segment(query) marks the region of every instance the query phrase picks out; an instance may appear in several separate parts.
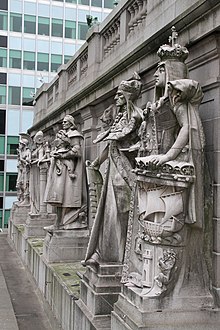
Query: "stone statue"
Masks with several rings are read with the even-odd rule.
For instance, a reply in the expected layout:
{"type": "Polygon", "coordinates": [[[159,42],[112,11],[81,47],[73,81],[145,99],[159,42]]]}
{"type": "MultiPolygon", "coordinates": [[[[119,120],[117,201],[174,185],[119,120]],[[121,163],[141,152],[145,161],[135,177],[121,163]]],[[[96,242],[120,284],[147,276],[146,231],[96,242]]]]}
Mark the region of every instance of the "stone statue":
{"type": "Polygon", "coordinates": [[[39,164],[42,159],[43,159],[44,155],[44,145],[43,147],[44,142],[43,133],[42,131],[38,131],[34,137],[33,140],[35,148],[34,149],[31,154],[31,158],[30,179],[30,197],[31,213],[34,214],[38,214],[40,210],[40,195],[44,192],[40,192],[40,173],[39,164]]]}
{"type": "MultiPolygon", "coordinates": [[[[119,86],[115,97],[117,112],[113,124],[104,132],[99,135],[94,142],[106,141],[107,145],[99,157],[90,165],[90,169],[93,168],[97,171],[102,162],[107,161],[107,167],[100,197],[98,203],[97,209],[85,260],[83,265],[90,265],[96,270],[99,262],[111,262],[122,263],[124,255],[125,244],[131,192],[134,179],[134,175],[132,172],[132,166],[134,159],[133,153],[129,153],[129,147],[133,144],[137,142],[138,135],[137,135],[142,119],[142,111],[134,104],[140,94],[141,86],[140,77],[135,73],[131,81],[122,81],[119,86]]],[[[100,172],[98,172],[99,176],[97,181],[101,182],[100,177],[100,172]]]]}
{"type": "Polygon", "coordinates": [[[142,142],[142,153],[136,159],[136,178],[137,182],[134,195],[136,198],[130,212],[126,250],[125,262],[122,281],[128,286],[140,286],[140,295],[147,297],[161,297],[171,292],[177,286],[181,296],[181,290],[186,284],[186,279],[197,290],[205,293],[204,284],[208,279],[207,272],[201,273],[198,268],[205,269],[205,263],[202,251],[203,231],[203,159],[204,137],[201,121],[198,112],[198,108],[203,97],[202,89],[197,82],[187,78],[187,68],[184,62],[188,55],[187,49],[175,43],[171,36],[171,45],[164,45],[159,48],[158,54],[161,60],[155,74],[155,98],[153,102],[147,104],[147,108],[144,110],[145,116],[140,135],[142,142]]]}
{"type": "Polygon", "coordinates": [[[63,120],[63,130],[58,131],[54,143],[54,149],[51,153],[51,162],[48,176],[48,180],[45,195],[45,202],[49,204],[57,207],[57,221],[53,226],[45,227],[46,230],[51,231],[58,229],[68,229],[83,228],[87,227],[86,187],[85,176],[83,170],[83,137],[79,131],[78,133],[74,118],[70,115],[66,115],[63,120]]]}
{"type": "Polygon", "coordinates": [[[18,174],[16,186],[17,190],[18,198],[18,205],[29,205],[30,202],[29,197],[29,184],[30,172],[31,152],[30,148],[31,142],[31,138],[28,134],[24,133],[20,133],[20,138],[18,150],[17,149],[18,155],[18,174]]]}

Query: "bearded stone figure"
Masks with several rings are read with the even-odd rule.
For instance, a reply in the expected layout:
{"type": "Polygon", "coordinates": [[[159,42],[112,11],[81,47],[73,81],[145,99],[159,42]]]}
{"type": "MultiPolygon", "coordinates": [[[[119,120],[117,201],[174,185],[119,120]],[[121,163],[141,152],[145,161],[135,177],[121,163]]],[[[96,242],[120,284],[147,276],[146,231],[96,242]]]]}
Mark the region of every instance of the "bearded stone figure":
{"type": "Polygon", "coordinates": [[[45,195],[45,202],[51,205],[56,206],[57,210],[57,220],[55,224],[44,228],[52,233],[54,230],[67,229],[86,228],[87,226],[86,186],[85,177],[83,170],[83,136],[77,129],[74,119],[71,115],[66,115],[63,120],[63,129],[57,132],[54,144],[54,149],[51,153],[51,161],[45,195]]]}
{"type": "MultiPolygon", "coordinates": [[[[135,104],[141,90],[141,86],[140,77],[135,73],[132,79],[128,81],[122,81],[119,86],[115,97],[115,101],[117,109],[115,118],[113,124],[103,133],[98,136],[95,142],[106,141],[107,145],[100,156],[89,166],[97,170],[102,163],[107,159],[107,167],[103,184],[98,203],[97,209],[84,264],[96,268],[100,262],[105,263],[112,262],[121,263],[123,262],[129,210],[132,186],[134,181],[134,175],[132,172],[132,167],[134,163],[134,157],[129,151],[130,146],[137,142],[138,135],[137,135],[142,119],[142,110],[138,108],[135,104]]],[[[101,174],[98,171],[99,183],[101,174]]]]}

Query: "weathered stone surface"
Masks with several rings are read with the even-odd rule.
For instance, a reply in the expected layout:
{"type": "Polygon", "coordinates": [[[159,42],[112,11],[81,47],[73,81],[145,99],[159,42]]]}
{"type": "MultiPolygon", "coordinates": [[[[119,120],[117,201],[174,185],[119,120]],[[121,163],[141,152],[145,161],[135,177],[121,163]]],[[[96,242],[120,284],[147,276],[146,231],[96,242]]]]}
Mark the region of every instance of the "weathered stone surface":
{"type": "Polygon", "coordinates": [[[44,213],[46,214],[41,213],[39,214],[35,214],[29,213],[25,224],[24,231],[24,235],[26,238],[31,237],[43,237],[46,235],[46,231],[44,229],[45,226],[50,226],[54,224],[56,216],[56,214],[52,214],[44,213]]]}

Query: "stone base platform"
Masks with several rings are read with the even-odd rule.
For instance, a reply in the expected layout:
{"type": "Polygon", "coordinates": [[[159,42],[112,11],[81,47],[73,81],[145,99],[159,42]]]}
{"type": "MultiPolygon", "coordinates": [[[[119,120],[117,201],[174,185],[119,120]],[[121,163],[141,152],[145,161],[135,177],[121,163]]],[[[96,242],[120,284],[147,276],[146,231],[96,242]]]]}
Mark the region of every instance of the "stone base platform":
{"type": "Polygon", "coordinates": [[[123,293],[120,294],[118,300],[114,306],[114,311],[112,312],[111,323],[111,329],[124,330],[189,330],[206,330],[208,329],[215,330],[219,327],[220,321],[220,309],[214,309],[211,304],[212,300],[212,296],[190,297],[175,297],[176,308],[169,308],[169,303],[163,299],[140,296],[139,291],[142,289],[135,288],[123,287],[123,293]]]}
{"type": "Polygon", "coordinates": [[[89,230],[83,230],[57,230],[52,233],[47,232],[44,242],[43,251],[43,256],[45,260],[49,263],[58,262],[65,262],[80,261],[85,258],[86,250],[88,244],[89,236],[89,230]]]}
{"type": "Polygon", "coordinates": [[[25,237],[45,237],[46,233],[46,232],[44,229],[45,226],[49,226],[54,224],[56,218],[56,214],[47,214],[49,213],[41,214],[33,214],[29,213],[26,222],[24,232],[25,237]]]}
{"type": "Polygon", "coordinates": [[[75,321],[75,325],[74,329],[77,329],[77,325],[80,330],[94,329],[100,330],[103,329],[111,329],[111,322],[110,317],[113,306],[116,301],[121,290],[121,283],[120,285],[122,266],[117,264],[100,264],[96,274],[94,269],[88,266],[86,272],[85,272],[81,281],[81,293],[79,301],[76,302],[75,321]]]}
{"type": "Polygon", "coordinates": [[[23,224],[25,223],[28,216],[28,214],[30,211],[30,205],[23,205],[23,206],[16,203],[13,203],[13,206],[12,206],[10,218],[14,224],[23,224]]]}

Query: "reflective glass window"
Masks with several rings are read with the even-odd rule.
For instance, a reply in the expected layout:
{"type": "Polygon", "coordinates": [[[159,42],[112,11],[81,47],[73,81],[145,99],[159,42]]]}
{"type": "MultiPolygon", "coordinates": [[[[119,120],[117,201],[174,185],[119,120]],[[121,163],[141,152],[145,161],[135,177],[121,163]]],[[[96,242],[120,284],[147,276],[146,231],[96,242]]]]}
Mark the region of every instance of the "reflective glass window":
{"type": "Polygon", "coordinates": [[[4,84],[3,85],[5,84],[6,86],[7,82],[7,73],[4,73],[0,72],[0,84],[4,84]]]}
{"type": "Polygon", "coordinates": [[[18,32],[22,32],[22,14],[14,13],[10,13],[10,30],[13,31],[18,32]]]}
{"type": "Polygon", "coordinates": [[[45,16],[50,17],[50,5],[40,4],[38,6],[38,15],[41,16],[45,16]]]}
{"type": "MultiPolygon", "coordinates": [[[[11,173],[17,173],[17,159],[7,159],[6,164],[6,172],[11,173]]],[[[8,137],[11,138],[11,136],[8,137]]],[[[17,140],[16,141],[17,143],[17,140]]]]}
{"type": "Polygon", "coordinates": [[[51,53],[62,55],[63,51],[63,47],[62,42],[55,41],[51,41],[51,53]]]}
{"type": "Polygon", "coordinates": [[[2,192],[4,189],[4,173],[0,173],[0,191],[2,192]]]}
{"type": "Polygon", "coordinates": [[[9,73],[8,76],[8,85],[11,86],[16,86],[20,87],[21,86],[22,76],[21,74],[9,73]]]}
{"type": "Polygon", "coordinates": [[[63,22],[62,20],[53,18],[52,21],[52,36],[61,37],[63,37],[63,22]]]}
{"type": "Polygon", "coordinates": [[[21,69],[21,62],[22,52],[19,50],[10,50],[9,53],[9,67],[12,68],[17,68],[21,69]]]}
{"type": "Polygon", "coordinates": [[[6,104],[6,86],[2,85],[0,85],[0,104],[6,104]]]}
{"type": "Polygon", "coordinates": [[[38,38],[37,43],[37,48],[38,52],[47,53],[49,53],[49,40],[39,40],[38,38]]]}
{"type": "Polygon", "coordinates": [[[24,38],[23,41],[23,49],[25,49],[25,51],[31,51],[31,52],[35,51],[36,45],[35,39],[24,38]]]}
{"type": "Polygon", "coordinates": [[[86,22],[86,16],[88,15],[88,11],[87,10],[83,10],[79,9],[78,12],[78,21],[81,22],[86,22]]]}
{"type": "Polygon", "coordinates": [[[78,0],[78,3],[84,5],[89,5],[89,0],[78,0]]]}
{"type": "Polygon", "coordinates": [[[5,136],[1,136],[0,134],[0,154],[4,154],[5,152],[5,136]]]}
{"type": "Polygon", "coordinates": [[[4,47],[7,48],[7,36],[0,36],[0,47],[4,47]]]}
{"type": "Polygon", "coordinates": [[[30,15],[24,15],[24,31],[25,33],[36,34],[36,16],[30,15]]]}
{"type": "Polygon", "coordinates": [[[23,69],[30,70],[35,70],[35,54],[34,52],[24,51],[23,56],[23,69]]]}
{"type": "Polygon", "coordinates": [[[3,48],[0,48],[0,67],[7,67],[7,49],[3,48]]]}
{"type": "Polygon", "coordinates": [[[19,110],[9,109],[7,111],[8,120],[7,118],[7,134],[10,135],[18,135],[20,132],[20,112],[19,110]]]}
{"type": "Polygon", "coordinates": [[[76,49],[76,45],[73,43],[65,43],[64,46],[64,54],[66,55],[73,56],[73,53],[74,55],[76,49]]]}
{"type": "Polygon", "coordinates": [[[51,57],[51,70],[52,72],[56,72],[59,67],[62,63],[62,55],[58,55],[52,54],[51,57]]]}
{"type": "Polygon", "coordinates": [[[70,20],[72,21],[76,20],[76,9],[74,8],[70,8],[66,7],[65,10],[65,18],[66,20],[70,20]]]}
{"type": "Polygon", "coordinates": [[[104,0],[104,8],[109,8],[110,9],[114,8],[114,1],[110,0],[104,0]]]}
{"type": "Polygon", "coordinates": [[[41,35],[45,35],[49,36],[50,32],[50,19],[45,17],[38,17],[38,34],[41,35]]]}
{"type": "Polygon", "coordinates": [[[35,14],[36,12],[36,3],[29,2],[25,1],[24,4],[24,13],[27,14],[35,14]]]}
{"type": "Polygon", "coordinates": [[[91,0],[91,6],[100,7],[102,7],[102,0],[91,0]]]}
{"type": "Polygon", "coordinates": [[[0,9],[4,10],[8,10],[8,0],[1,0],[0,3],[0,9]]]}
{"type": "Polygon", "coordinates": [[[17,136],[8,136],[7,139],[7,154],[12,154],[16,155],[17,154],[17,150],[19,142],[19,137],[17,136]]]}
{"type": "Polygon", "coordinates": [[[37,70],[40,71],[49,71],[49,54],[43,53],[38,53],[37,56],[37,70]]]}
{"type": "Polygon", "coordinates": [[[60,7],[56,6],[52,6],[52,17],[55,18],[63,18],[63,5],[62,7],[58,6],[60,7]]]}
{"type": "Polygon", "coordinates": [[[8,28],[8,13],[6,12],[0,11],[0,30],[7,30],[8,28]]]}
{"type": "Polygon", "coordinates": [[[86,40],[86,36],[88,29],[88,25],[85,23],[79,22],[78,25],[78,39],[85,40],[86,40]]]}
{"type": "Polygon", "coordinates": [[[21,87],[13,86],[9,86],[9,92],[8,103],[12,105],[20,105],[21,95],[21,87]]]}
{"type": "Polygon", "coordinates": [[[33,122],[33,111],[27,110],[23,110],[22,113],[22,122],[21,120],[22,126],[22,131],[25,132],[32,126],[33,122]]]}
{"type": "Polygon", "coordinates": [[[33,99],[33,95],[34,97],[35,92],[34,88],[24,87],[23,88],[22,103],[24,105],[32,105],[33,99]]]}
{"type": "Polygon", "coordinates": [[[9,209],[11,208],[13,203],[17,200],[17,196],[6,196],[5,199],[5,209],[9,209]]]}
{"type": "Polygon", "coordinates": [[[34,88],[35,86],[35,77],[34,73],[30,75],[28,74],[24,74],[22,75],[23,81],[23,86],[26,86],[34,88]]]}
{"type": "Polygon", "coordinates": [[[70,21],[66,20],[65,23],[65,38],[76,39],[76,22],[72,21],[70,21]]]}
{"type": "Polygon", "coordinates": [[[14,11],[15,12],[21,13],[22,11],[22,1],[20,0],[10,0],[10,9],[14,11]]]}
{"type": "Polygon", "coordinates": [[[65,55],[64,56],[64,63],[66,64],[72,57],[73,56],[65,55]]]}
{"type": "Polygon", "coordinates": [[[21,50],[22,48],[22,39],[19,37],[14,37],[10,36],[9,38],[9,42],[10,48],[16,49],[17,50],[21,50]]]}
{"type": "Polygon", "coordinates": [[[4,171],[4,160],[0,160],[0,171],[4,171]]]}
{"type": "Polygon", "coordinates": [[[5,110],[0,110],[0,134],[5,134],[5,121],[6,115],[5,110]]]}
{"type": "Polygon", "coordinates": [[[4,228],[7,228],[8,226],[8,222],[10,215],[11,210],[5,210],[4,215],[4,228]]]}
{"type": "Polygon", "coordinates": [[[76,3],[78,1],[74,0],[65,0],[65,2],[70,3],[76,3]]]}

